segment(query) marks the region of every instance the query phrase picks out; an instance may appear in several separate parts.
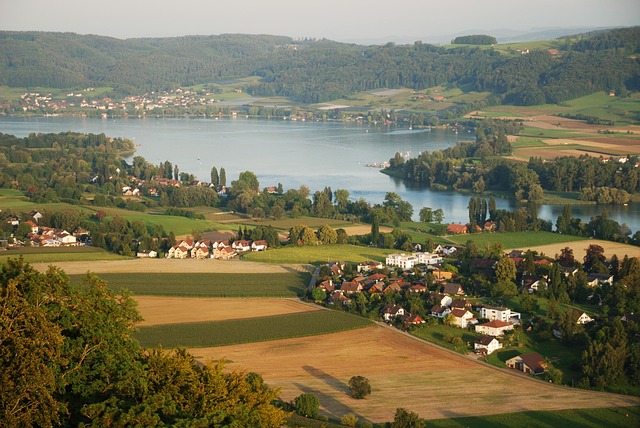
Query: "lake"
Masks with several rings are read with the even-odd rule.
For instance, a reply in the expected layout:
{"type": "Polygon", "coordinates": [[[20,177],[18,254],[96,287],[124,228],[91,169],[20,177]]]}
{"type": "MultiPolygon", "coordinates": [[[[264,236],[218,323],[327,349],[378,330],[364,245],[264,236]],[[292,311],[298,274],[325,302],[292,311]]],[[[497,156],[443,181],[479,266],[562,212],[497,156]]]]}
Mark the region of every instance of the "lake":
{"type": "MultiPolygon", "coordinates": [[[[415,157],[421,152],[442,149],[455,145],[458,141],[475,139],[472,133],[456,133],[448,129],[412,130],[362,124],[331,122],[311,122],[230,118],[221,119],[149,118],[102,119],[73,117],[0,117],[0,132],[23,137],[33,132],[54,133],[69,131],[88,133],[103,133],[109,136],[132,139],[137,145],[137,154],[156,164],[167,160],[179,166],[180,171],[191,173],[199,180],[210,181],[210,171],[213,166],[226,168],[227,184],[237,178],[240,172],[250,170],[257,175],[261,188],[282,183],[285,189],[308,185],[312,192],[328,186],[333,190],[347,189],[352,199],[363,198],[371,203],[382,203],[386,192],[395,192],[413,205],[416,219],[420,209],[425,206],[443,209],[446,222],[464,223],[468,221],[468,195],[450,191],[435,191],[405,185],[402,181],[382,174],[379,169],[365,166],[369,164],[387,161],[398,152],[415,157]]],[[[621,223],[626,223],[633,231],[640,230],[640,203],[627,206],[607,206],[610,217],[621,223]]],[[[592,204],[572,207],[573,215],[587,221],[591,216],[600,214],[603,208],[592,204]]],[[[562,213],[562,206],[540,206],[539,217],[554,221],[562,213]]],[[[515,209],[515,202],[504,199],[497,199],[498,208],[515,209]]]]}

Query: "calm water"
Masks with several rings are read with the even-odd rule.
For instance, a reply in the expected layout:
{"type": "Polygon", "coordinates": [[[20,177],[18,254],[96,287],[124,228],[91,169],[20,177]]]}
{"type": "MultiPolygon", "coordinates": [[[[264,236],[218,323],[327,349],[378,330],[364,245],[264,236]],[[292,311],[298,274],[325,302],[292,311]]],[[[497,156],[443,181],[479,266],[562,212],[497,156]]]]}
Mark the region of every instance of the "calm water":
{"type": "MultiPolygon", "coordinates": [[[[239,118],[233,119],[158,119],[154,118],[104,119],[41,117],[0,117],[0,132],[23,137],[33,132],[43,133],[73,131],[88,133],[104,133],[109,136],[133,139],[137,146],[137,154],[156,164],[167,160],[179,166],[180,171],[192,173],[200,180],[209,181],[211,166],[225,167],[228,183],[237,178],[239,172],[249,170],[257,174],[261,187],[282,183],[285,189],[298,187],[302,184],[309,186],[312,192],[329,186],[333,189],[348,189],[353,200],[362,197],[371,203],[381,203],[386,192],[395,192],[413,205],[416,217],[421,207],[443,208],[447,222],[468,222],[467,207],[469,196],[453,192],[434,191],[407,187],[400,181],[380,173],[378,169],[364,166],[370,163],[387,161],[397,152],[408,153],[414,156],[423,151],[431,151],[455,145],[458,141],[473,139],[473,134],[458,134],[445,130],[398,130],[392,128],[340,123],[269,121],[239,118]]],[[[607,207],[610,217],[621,223],[626,223],[635,231],[640,229],[640,206],[636,204],[626,207],[607,207]]],[[[600,206],[574,206],[572,214],[586,220],[602,211],[600,206]]],[[[562,206],[542,206],[539,217],[555,220],[562,211],[562,206]]],[[[513,202],[506,200],[497,200],[498,208],[514,208],[513,202]]]]}

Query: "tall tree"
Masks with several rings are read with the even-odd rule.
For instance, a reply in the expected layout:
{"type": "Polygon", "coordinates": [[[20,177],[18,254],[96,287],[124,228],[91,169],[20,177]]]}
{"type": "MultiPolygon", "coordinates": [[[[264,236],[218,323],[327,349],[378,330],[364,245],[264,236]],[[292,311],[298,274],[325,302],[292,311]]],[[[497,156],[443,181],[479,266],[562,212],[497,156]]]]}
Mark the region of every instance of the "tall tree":
{"type": "Polygon", "coordinates": [[[217,168],[214,165],[211,170],[211,183],[215,186],[219,185],[220,183],[220,179],[217,168]]]}
{"type": "Polygon", "coordinates": [[[226,187],[226,181],[227,183],[226,175],[226,171],[224,167],[221,167],[220,169],[219,180],[219,184],[226,187]]]}

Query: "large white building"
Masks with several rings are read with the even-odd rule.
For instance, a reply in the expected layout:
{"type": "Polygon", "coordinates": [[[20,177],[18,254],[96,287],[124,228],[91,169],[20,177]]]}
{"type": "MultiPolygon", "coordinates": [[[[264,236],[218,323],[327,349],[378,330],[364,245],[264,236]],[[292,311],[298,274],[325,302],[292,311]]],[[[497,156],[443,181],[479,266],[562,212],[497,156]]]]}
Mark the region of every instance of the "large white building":
{"type": "Polygon", "coordinates": [[[397,253],[388,255],[386,259],[386,265],[391,266],[397,266],[406,269],[411,268],[418,264],[425,264],[429,265],[441,263],[442,261],[442,257],[433,253],[429,253],[417,252],[419,253],[407,254],[397,254],[397,253]]]}
{"type": "Polygon", "coordinates": [[[497,320],[505,322],[519,323],[521,318],[521,314],[517,312],[512,311],[508,308],[498,307],[485,306],[480,308],[480,319],[497,320]]]}

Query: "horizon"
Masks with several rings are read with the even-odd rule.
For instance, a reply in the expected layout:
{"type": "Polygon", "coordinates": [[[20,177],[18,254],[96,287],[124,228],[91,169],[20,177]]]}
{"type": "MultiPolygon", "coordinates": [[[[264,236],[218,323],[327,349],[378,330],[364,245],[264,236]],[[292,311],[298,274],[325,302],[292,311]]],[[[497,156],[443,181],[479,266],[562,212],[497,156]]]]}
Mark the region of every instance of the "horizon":
{"type": "Polygon", "coordinates": [[[436,44],[447,43],[457,35],[484,34],[495,36],[499,41],[534,33],[571,34],[600,29],[636,26],[640,24],[640,2],[633,0],[612,0],[606,3],[568,0],[561,3],[549,0],[540,0],[532,4],[518,4],[503,0],[488,0],[480,4],[473,0],[460,0],[453,15],[450,7],[444,4],[428,4],[419,0],[403,0],[392,9],[368,8],[355,2],[349,3],[327,0],[319,6],[301,6],[293,0],[273,0],[269,3],[255,0],[248,0],[240,4],[218,4],[192,0],[185,0],[179,3],[139,1],[135,3],[113,0],[105,10],[88,10],[85,3],[75,0],[68,1],[63,4],[34,0],[25,0],[0,5],[0,29],[7,31],[69,32],[85,35],[95,35],[120,39],[171,37],[226,34],[281,35],[297,40],[307,38],[332,40],[345,43],[372,44],[392,42],[405,44],[420,41],[436,44]]]}

